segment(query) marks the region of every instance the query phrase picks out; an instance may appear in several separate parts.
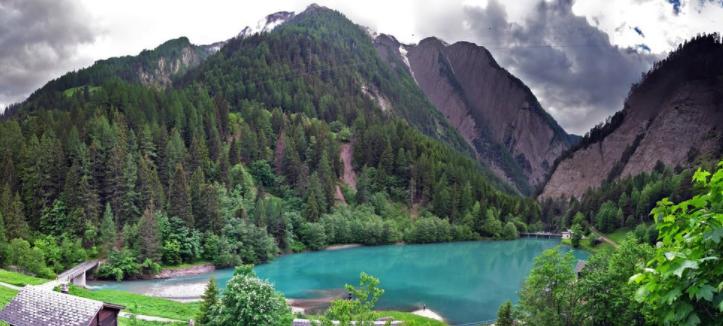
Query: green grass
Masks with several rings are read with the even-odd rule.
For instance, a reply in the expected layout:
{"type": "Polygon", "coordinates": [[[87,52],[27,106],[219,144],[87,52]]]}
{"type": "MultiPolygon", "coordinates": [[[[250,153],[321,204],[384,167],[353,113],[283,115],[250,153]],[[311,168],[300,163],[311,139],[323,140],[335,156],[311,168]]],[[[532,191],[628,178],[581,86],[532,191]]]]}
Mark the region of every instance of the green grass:
{"type": "Polygon", "coordinates": [[[0,308],[4,308],[16,295],[17,291],[10,289],[6,287],[0,287],[0,308]]]}
{"type": "MultiPolygon", "coordinates": [[[[410,312],[392,311],[383,311],[374,311],[374,318],[392,317],[394,320],[403,321],[403,326],[443,326],[447,325],[446,323],[425,317],[416,315],[410,312]]],[[[302,315],[294,318],[302,318],[312,320],[318,320],[322,319],[323,315],[302,315]]]]}
{"type": "Polygon", "coordinates": [[[137,294],[124,291],[102,289],[104,290],[89,290],[77,287],[71,287],[70,293],[82,297],[125,306],[124,310],[131,313],[182,320],[188,320],[194,318],[198,311],[200,303],[182,303],[166,299],[137,294]]]}
{"type": "Polygon", "coordinates": [[[187,323],[170,323],[158,322],[139,320],[133,320],[129,318],[125,318],[119,317],[118,320],[118,325],[121,326],[176,326],[187,325],[187,323]]]}
{"type": "Polygon", "coordinates": [[[17,286],[33,285],[37,285],[45,283],[50,280],[35,277],[15,272],[8,271],[0,268],[0,282],[11,284],[17,286]]]}
{"type": "Polygon", "coordinates": [[[376,312],[377,318],[386,317],[391,317],[395,320],[404,321],[403,325],[408,326],[442,326],[447,325],[443,322],[420,316],[408,312],[390,311],[380,311],[376,312]]]}
{"type": "MultiPolygon", "coordinates": [[[[75,87],[69,88],[63,91],[63,95],[66,97],[70,97],[74,96],[77,92],[82,91],[85,86],[77,86],[79,87],[75,87]]],[[[90,94],[91,94],[97,91],[102,87],[99,86],[89,86],[88,89],[90,94]]]]}
{"type": "Polygon", "coordinates": [[[626,236],[632,232],[632,229],[628,228],[621,228],[611,233],[604,235],[607,237],[618,244],[619,244],[624,240],[626,236]]]}

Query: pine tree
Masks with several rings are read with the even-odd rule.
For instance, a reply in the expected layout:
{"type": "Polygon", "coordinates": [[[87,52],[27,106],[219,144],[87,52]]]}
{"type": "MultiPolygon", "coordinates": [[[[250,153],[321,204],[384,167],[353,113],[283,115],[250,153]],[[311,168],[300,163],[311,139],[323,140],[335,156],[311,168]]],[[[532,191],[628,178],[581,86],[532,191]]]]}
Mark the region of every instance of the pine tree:
{"type": "Polygon", "coordinates": [[[120,223],[123,224],[135,221],[140,215],[140,210],[138,204],[140,197],[139,193],[136,191],[136,187],[138,180],[138,167],[133,155],[128,154],[126,158],[123,169],[122,199],[118,215],[120,223]]]}
{"type": "MultiPolygon", "coordinates": [[[[0,211],[0,249],[6,243],[8,239],[6,234],[5,223],[2,211],[0,211]]],[[[4,263],[2,262],[3,257],[1,257],[0,256],[0,264],[4,263]]]]}
{"type": "Polygon", "coordinates": [[[313,222],[318,221],[321,215],[325,212],[323,207],[326,207],[326,198],[321,187],[320,181],[317,173],[316,172],[311,175],[309,184],[309,188],[307,190],[306,206],[305,215],[307,220],[313,222]]]}
{"type": "Polygon", "coordinates": [[[27,222],[26,221],[24,210],[24,206],[18,193],[16,193],[13,200],[10,205],[5,217],[6,234],[8,239],[23,238],[27,239],[31,233],[27,222]]]}
{"type": "Polygon", "coordinates": [[[113,215],[111,207],[109,204],[106,204],[105,210],[101,221],[98,241],[100,244],[101,255],[107,254],[112,250],[115,245],[116,236],[116,226],[113,215]]]}
{"type": "Polygon", "coordinates": [[[84,213],[83,219],[95,225],[97,223],[100,209],[99,204],[99,200],[96,189],[93,186],[93,178],[91,172],[90,160],[88,156],[88,151],[83,143],[77,145],[71,167],[68,170],[65,179],[65,183],[63,195],[64,200],[69,211],[80,210],[84,213]]]}
{"type": "MultiPolygon", "coordinates": [[[[333,172],[329,161],[329,157],[327,151],[323,151],[320,158],[318,166],[318,173],[319,179],[325,200],[328,205],[334,203],[335,198],[335,194],[336,176],[333,172]]],[[[322,208],[323,212],[327,210],[328,206],[323,206],[322,208]]]]}
{"type": "Polygon", "coordinates": [[[512,317],[512,305],[509,300],[501,305],[498,311],[497,321],[496,319],[495,325],[502,326],[510,326],[514,325],[514,321],[512,317]]]}
{"type": "Polygon", "coordinates": [[[171,217],[178,217],[186,222],[187,226],[192,227],[194,226],[194,221],[191,198],[191,194],[189,188],[188,178],[182,165],[178,163],[175,168],[174,176],[170,185],[168,203],[168,212],[171,217]]]}
{"type": "Polygon", "coordinates": [[[216,280],[213,276],[210,280],[202,297],[202,302],[199,308],[199,313],[196,319],[199,326],[209,325],[211,320],[211,312],[218,303],[218,294],[219,296],[216,280]]]}
{"type": "Polygon", "coordinates": [[[191,175],[190,184],[194,185],[190,188],[191,200],[192,214],[197,225],[202,226],[207,222],[206,219],[207,212],[205,212],[205,199],[204,197],[206,189],[205,177],[203,172],[201,168],[197,168],[191,175]]]}
{"type": "Polygon", "coordinates": [[[152,161],[147,157],[142,157],[139,162],[138,177],[138,185],[139,207],[146,207],[153,203],[159,207],[164,207],[165,199],[164,190],[160,179],[156,169],[152,161]]]}
{"type": "Polygon", "coordinates": [[[139,260],[142,261],[149,259],[155,262],[159,262],[161,258],[161,236],[159,228],[159,224],[154,213],[152,206],[148,206],[145,210],[138,224],[138,238],[139,244],[138,248],[139,260]]]}

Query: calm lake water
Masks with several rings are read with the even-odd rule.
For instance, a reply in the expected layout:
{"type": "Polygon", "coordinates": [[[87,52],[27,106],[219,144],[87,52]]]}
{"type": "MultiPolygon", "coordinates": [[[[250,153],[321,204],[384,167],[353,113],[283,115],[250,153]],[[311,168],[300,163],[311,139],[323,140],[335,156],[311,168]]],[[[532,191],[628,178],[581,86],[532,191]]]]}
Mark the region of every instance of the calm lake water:
{"type": "MultiPolygon", "coordinates": [[[[288,298],[317,298],[339,290],[346,284],[358,284],[360,272],[365,272],[379,278],[385,293],[376,308],[411,311],[426,306],[444,316],[447,321],[453,324],[495,319],[498,306],[506,300],[517,301],[519,288],[531,269],[534,258],[543,251],[559,244],[559,239],[542,239],[524,238],[511,241],[488,241],[414,245],[398,245],[356,248],[295,254],[280,257],[270,263],[257,266],[255,270],[259,277],[269,280],[281,292],[288,298]]],[[[202,293],[207,280],[213,275],[223,287],[234,272],[231,268],[210,273],[173,279],[117,282],[88,282],[91,287],[119,289],[140,293],[179,298],[195,297],[202,293]]],[[[587,253],[575,250],[574,255],[580,259],[587,259],[587,253]]]]}

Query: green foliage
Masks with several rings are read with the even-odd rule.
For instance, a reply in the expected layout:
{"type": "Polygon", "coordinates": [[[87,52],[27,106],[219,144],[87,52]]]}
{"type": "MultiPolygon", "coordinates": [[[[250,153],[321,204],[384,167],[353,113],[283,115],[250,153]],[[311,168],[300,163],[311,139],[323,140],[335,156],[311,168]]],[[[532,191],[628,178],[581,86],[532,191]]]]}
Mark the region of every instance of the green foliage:
{"type": "Polygon", "coordinates": [[[526,324],[537,325],[576,325],[581,324],[580,315],[575,311],[579,295],[575,290],[575,274],[573,268],[575,260],[571,253],[562,254],[556,249],[549,249],[536,258],[531,271],[520,292],[520,299],[519,306],[520,314],[519,319],[526,324]]]}
{"type": "Polygon", "coordinates": [[[507,240],[516,239],[520,236],[513,222],[511,221],[510,221],[505,224],[501,234],[501,238],[507,240]]]}
{"type": "Polygon", "coordinates": [[[233,325],[289,325],[292,319],[291,311],[282,295],[274,290],[271,284],[256,277],[252,270],[252,266],[247,265],[237,267],[232,278],[228,282],[225,290],[220,299],[219,303],[214,306],[210,313],[208,325],[228,326],[233,325]]]}
{"type": "Polygon", "coordinates": [[[300,241],[308,248],[312,250],[318,250],[323,248],[327,245],[325,232],[323,224],[317,223],[304,223],[299,230],[298,233],[300,241]]]}
{"type": "Polygon", "coordinates": [[[116,281],[120,281],[126,278],[130,278],[137,277],[141,272],[141,266],[137,261],[136,256],[133,252],[127,249],[124,249],[119,251],[113,250],[110,254],[105,262],[99,266],[97,271],[98,275],[102,277],[115,279],[116,281]]]}
{"type": "Polygon", "coordinates": [[[500,326],[514,326],[514,320],[512,316],[512,304],[509,300],[500,306],[498,310],[497,316],[497,320],[495,321],[495,325],[500,326]]]}
{"type": "Polygon", "coordinates": [[[664,197],[650,213],[655,217],[659,243],[645,272],[633,276],[630,280],[641,284],[636,294],[636,299],[651,306],[658,322],[662,324],[688,325],[711,324],[719,322],[723,315],[723,261],[721,257],[723,250],[723,173],[723,161],[714,173],[698,169],[693,176],[694,182],[703,190],[702,194],[676,204],[664,197]]]}
{"type": "Polygon", "coordinates": [[[201,305],[199,309],[199,312],[195,320],[201,326],[210,324],[212,310],[215,309],[219,301],[219,295],[216,280],[212,277],[209,282],[203,295],[201,305]]]}
{"type": "Polygon", "coordinates": [[[360,275],[360,283],[358,288],[348,284],[345,285],[345,289],[349,292],[350,299],[337,299],[332,302],[325,316],[331,320],[337,320],[344,324],[353,321],[362,322],[367,322],[373,319],[373,310],[377,302],[385,291],[379,287],[380,281],[376,278],[363,272],[360,275]]]}
{"type": "Polygon", "coordinates": [[[578,224],[574,224],[571,230],[572,232],[571,239],[571,243],[574,249],[575,248],[579,248],[581,239],[582,239],[583,233],[582,227],[578,224]]]}
{"type": "Polygon", "coordinates": [[[646,244],[638,244],[632,237],[628,237],[620,243],[619,247],[613,251],[604,250],[592,256],[583,270],[576,287],[580,300],[578,307],[581,315],[592,325],[611,323],[615,325],[646,325],[652,323],[649,306],[634,301],[634,294],[636,290],[636,286],[628,284],[627,280],[632,275],[642,270],[643,265],[652,256],[653,248],[646,244]]]}
{"type": "Polygon", "coordinates": [[[31,247],[30,243],[22,239],[14,239],[10,241],[7,249],[8,257],[7,255],[6,265],[14,266],[23,272],[45,278],[53,278],[55,275],[52,270],[45,265],[45,256],[41,248],[37,247],[31,247]]]}

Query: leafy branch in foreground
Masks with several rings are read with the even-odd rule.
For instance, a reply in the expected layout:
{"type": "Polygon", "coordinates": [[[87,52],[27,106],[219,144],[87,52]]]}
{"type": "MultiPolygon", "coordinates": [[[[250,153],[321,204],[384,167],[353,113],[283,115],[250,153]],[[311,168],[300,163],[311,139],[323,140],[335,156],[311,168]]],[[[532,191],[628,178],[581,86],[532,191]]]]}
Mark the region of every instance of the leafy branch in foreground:
{"type": "Polygon", "coordinates": [[[694,182],[705,191],[688,200],[675,204],[666,198],[660,201],[652,212],[659,232],[658,245],[653,258],[644,272],[631,276],[630,281],[642,284],[636,293],[636,300],[650,304],[659,322],[668,325],[712,325],[720,322],[723,317],[723,261],[721,257],[723,249],[723,164],[721,160],[715,173],[698,169],[693,176],[694,182]]]}

